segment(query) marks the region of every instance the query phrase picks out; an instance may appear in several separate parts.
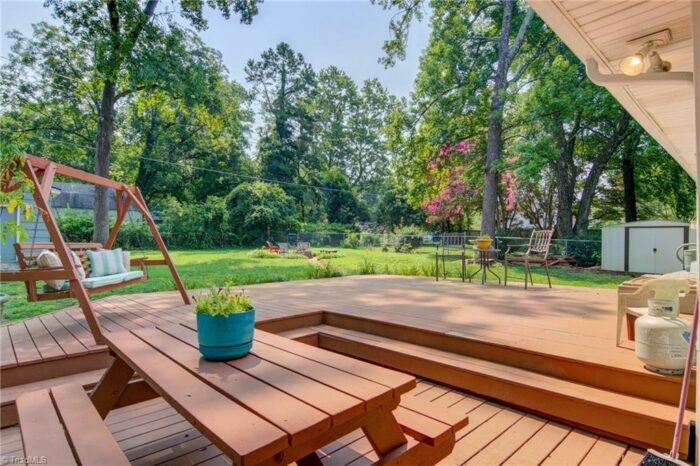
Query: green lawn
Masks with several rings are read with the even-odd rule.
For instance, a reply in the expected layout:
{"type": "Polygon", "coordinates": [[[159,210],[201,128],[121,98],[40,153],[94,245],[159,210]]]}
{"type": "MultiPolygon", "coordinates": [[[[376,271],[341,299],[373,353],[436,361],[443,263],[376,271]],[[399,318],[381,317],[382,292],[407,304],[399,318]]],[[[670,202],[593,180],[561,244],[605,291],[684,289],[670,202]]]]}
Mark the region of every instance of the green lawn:
{"type": "MultiPolygon", "coordinates": [[[[324,272],[307,259],[300,257],[286,258],[282,256],[271,258],[254,258],[249,256],[251,249],[181,250],[171,252],[185,285],[189,289],[228,284],[237,285],[316,278],[339,275],[374,274],[383,274],[435,276],[435,248],[425,247],[413,253],[382,252],[379,248],[370,249],[337,249],[339,257],[321,260],[330,265],[324,272]]],[[[25,299],[25,290],[22,283],[0,283],[0,290],[11,295],[12,299],[5,310],[7,320],[16,320],[51,311],[75,304],[74,300],[69,299],[29,303],[25,299]]],[[[630,277],[624,275],[582,272],[553,268],[552,273],[554,285],[613,288],[630,277]]],[[[150,280],[119,289],[110,292],[122,294],[170,290],[176,289],[166,266],[149,267],[150,280]]],[[[459,277],[460,261],[456,258],[447,263],[448,274],[453,277],[459,277]]],[[[522,282],[523,276],[522,267],[512,266],[508,277],[514,282],[522,282]]],[[[546,283],[544,271],[538,268],[533,271],[535,283],[546,283]]],[[[146,251],[150,258],[161,257],[157,251],[146,251]]],[[[494,268],[502,277],[502,269],[500,265],[494,268]]],[[[469,271],[475,271],[477,266],[472,264],[469,271]]],[[[133,251],[133,257],[138,257],[140,253],[133,251]]]]}

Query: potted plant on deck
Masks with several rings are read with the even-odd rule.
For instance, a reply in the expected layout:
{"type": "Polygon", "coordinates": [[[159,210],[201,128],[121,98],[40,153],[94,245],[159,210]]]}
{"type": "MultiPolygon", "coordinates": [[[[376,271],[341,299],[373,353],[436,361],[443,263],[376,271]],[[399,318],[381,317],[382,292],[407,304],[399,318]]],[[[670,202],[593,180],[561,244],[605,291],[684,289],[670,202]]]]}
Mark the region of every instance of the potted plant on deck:
{"type": "Polygon", "coordinates": [[[474,240],[474,241],[477,245],[477,246],[480,250],[485,251],[489,249],[493,241],[493,240],[490,236],[486,235],[481,235],[474,240]]]}
{"type": "Polygon", "coordinates": [[[203,356],[210,360],[228,360],[243,357],[249,352],[252,346],[255,320],[255,311],[249,298],[244,292],[236,294],[227,287],[217,289],[213,288],[207,293],[201,294],[195,301],[195,311],[197,318],[199,349],[203,356]]]}

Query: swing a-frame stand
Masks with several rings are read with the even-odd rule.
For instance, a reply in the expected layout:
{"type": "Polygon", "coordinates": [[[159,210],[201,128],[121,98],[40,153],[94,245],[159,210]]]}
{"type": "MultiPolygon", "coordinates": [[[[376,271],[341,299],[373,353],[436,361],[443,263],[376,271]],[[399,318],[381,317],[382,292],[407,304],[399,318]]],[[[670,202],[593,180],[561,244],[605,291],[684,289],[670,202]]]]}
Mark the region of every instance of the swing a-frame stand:
{"type": "MultiPolygon", "coordinates": [[[[83,312],[96,343],[102,344],[102,331],[95,311],[89,296],[91,291],[103,291],[130,284],[126,282],[100,289],[88,290],[82,283],[76,266],[71,259],[71,246],[76,244],[65,242],[49,205],[49,198],[54,178],[59,175],[116,190],[117,219],[104,245],[94,244],[95,247],[112,248],[129,209],[133,205],[143,216],[164,259],[160,260],[135,259],[131,262],[142,267],[149,265],[167,265],[185,304],[190,304],[190,300],[170,255],[138,187],[132,186],[31,155],[27,155],[21,170],[33,184],[33,198],[42,217],[51,240],[51,249],[59,256],[62,266],[53,268],[29,268],[19,256],[21,270],[2,272],[1,281],[23,281],[27,287],[29,300],[71,297],[77,300],[83,312]],[[68,280],[69,288],[64,292],[45,294],[40,298],[36,289],[36,280],[68,280]]],[[[14,173],[9,173],[3,179],[0,188],[3,192],[9,192],[19,189],[22,185],[13,182],[14,173]]]]}

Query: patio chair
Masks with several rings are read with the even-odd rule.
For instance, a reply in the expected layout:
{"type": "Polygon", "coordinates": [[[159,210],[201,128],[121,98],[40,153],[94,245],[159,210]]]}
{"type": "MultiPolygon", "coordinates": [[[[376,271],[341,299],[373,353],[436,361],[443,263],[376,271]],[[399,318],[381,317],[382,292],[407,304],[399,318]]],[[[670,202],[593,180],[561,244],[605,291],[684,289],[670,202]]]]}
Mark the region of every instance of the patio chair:
{"type": "Polygon", "coordinates": [[[296,252],[299,254],[309,257],[313,256],[312,255],[310,244],[309,242],[297,242],[296,248],[296,252]]]}
{"type": "Polygon", "coordinates": [[[289,251],[289,243],[284,242],[280,242],[279,244],[278,242],[279,252],[279,253],[284,254],[288,253],[289,251]]]}
{"type": "Polygon", "coordinates": [[[525,279],[525,289],[528,289],[528,275],[530,280],[530,284],[534,286],[531,270],[531,264],[539,264],[544,267],[547,277],[549,288],[552,287],[551,280],[548,268],[549,264],[548,260],[549,256],[549,251],[553,234],[553,230],[536,230],[533,231],[527,244],[523,244],[509,245],[505,253],[504,261],[505,277],[504,283],[507,287],[508,269],[508,263],[521,263],[524,265],[525,279]],[[511,253],[516,249],[523,249],[526,251],[511,253]]]}
{"type": "Polygon", "coordinates": [[[270,252],[275,252],[273,253],[279,254],[280,252],[280,247],[271,243],[270,241],[266,241],[266,244],[270,252]]]}

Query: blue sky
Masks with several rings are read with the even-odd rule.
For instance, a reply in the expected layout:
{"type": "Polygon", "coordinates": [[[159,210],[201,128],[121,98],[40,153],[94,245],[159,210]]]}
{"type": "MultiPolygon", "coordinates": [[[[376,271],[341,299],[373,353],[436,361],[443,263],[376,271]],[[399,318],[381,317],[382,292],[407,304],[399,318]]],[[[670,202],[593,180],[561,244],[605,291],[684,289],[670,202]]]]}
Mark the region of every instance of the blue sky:
{"type": "MultiPolygon", "coordinates": [[[[259,6],[260,11],[250,26],[241,25],[236,17],[226,21],[216,12],[208,10],[209,28],[200,34],[208,45],[221,51],[231,77],[242,84],[245,80],[244,67],[248,59],[259,57],[262,51],[274,46],[281,41],[287,41],[295,51],[301,52],[316,70],[334,64],[345,71],[358,82],[375,76],[393,93],[400,96],[408,96],[412,88],[421,52],[427,43],[429,32],[427,21],[414,24],[411,30],[406,60],[387,70],[376,61],[382,54],[381,46],[388,35],[388,24],[394,12],[382,10],[379,6],[371,5],[368,0],[344,1],[327,0],[323,1],[266,1],[259,6]]],[[[31,24],[43,20],[52,21],[50,11],[43,7],[43,1],[25,0],[0,0],[0,26],[3,38],[0,47],[3,56],[7,55],[10,43],[3,37],[8,30],[17,29],[27,35],[31,33],[31,24]]],[[[162,0],[161,9],[172,4],[167,0],[162,0]]]]}

